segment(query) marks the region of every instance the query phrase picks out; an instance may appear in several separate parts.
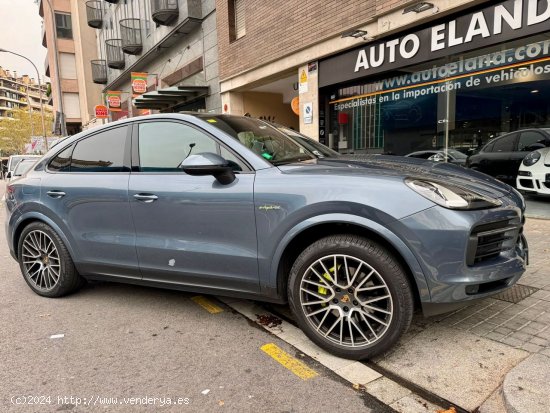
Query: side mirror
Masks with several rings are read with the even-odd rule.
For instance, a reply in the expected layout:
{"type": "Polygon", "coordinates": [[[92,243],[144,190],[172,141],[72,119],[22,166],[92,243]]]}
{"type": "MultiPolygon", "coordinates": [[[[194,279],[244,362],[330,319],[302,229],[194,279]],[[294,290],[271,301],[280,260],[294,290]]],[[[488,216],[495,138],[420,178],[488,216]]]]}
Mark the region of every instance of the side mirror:
{"type": "Polygon", "coordinates": [[[10,179],[12,176],[12,171],[8,171],[10,172],[7,172],[6,179],[10,179]]]}
{"type": "Polygon", "coordinates": [[[231,183],[235,180],[235,175],[227,160],[216,154],[207,152],[189,156],[181,163],[180,168],[186,173],[193,176],[202,176],[211,175],[215,177],[221,185],[227,185],[231,183]]]}

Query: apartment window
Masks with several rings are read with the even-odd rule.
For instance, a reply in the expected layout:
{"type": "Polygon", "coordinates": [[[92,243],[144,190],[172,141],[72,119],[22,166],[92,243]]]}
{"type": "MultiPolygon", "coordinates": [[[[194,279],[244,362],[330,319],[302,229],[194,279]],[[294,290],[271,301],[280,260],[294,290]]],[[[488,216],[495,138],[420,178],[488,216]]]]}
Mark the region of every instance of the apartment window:
{"type": "Polygon", "coordinates": [[[63,101],[65,110],[65,114],[66,118],[81,118],[80,107],[80,101],[78,93],[74,93],[64,92],[63,95],[63,101]]]}
{"type": "Polygon", "coordinates": [[[229,0],[228,10],[229,12],[229,24],[230,40],[233,41],[238,39],[242,37],[246,34],[245,25],[245,0],[229,0]]]}
{"type": "Polygon", "coordinates": [[[61,77],[64,79],[77,79],[76,63],[75,59],[75,55],[70,53],[59,53],[60,61],[61,77]]]}
{"type": "Polygon", "coordinates": [[[56,24],[56,28],[57,38],[73,39],[71,15],[65,14],[55,13],[56,24]]]}

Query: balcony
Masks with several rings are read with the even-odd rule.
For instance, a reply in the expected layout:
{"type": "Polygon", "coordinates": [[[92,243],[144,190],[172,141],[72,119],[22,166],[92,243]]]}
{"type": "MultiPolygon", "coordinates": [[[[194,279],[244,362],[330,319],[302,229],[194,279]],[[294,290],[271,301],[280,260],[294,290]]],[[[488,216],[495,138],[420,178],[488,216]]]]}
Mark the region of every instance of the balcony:
{"type": "Polygon", "coordinates": [[[114,69],[123,69],[125,65],[124,55],[122,49],[122,39],[110,39],[105,41],[106,46],[107,66],[114,69]]]}
{"type": "Polygon", "coordinates": [[[175,21],[178,17],[179,13],[178,2],[177,0],[151,0],[151,4],[152,18],[157,24],[162,25],[169,25],[175,21]]]}
{"type": "Polygon", "coordinates": [[[132,18],[120,20],[120,29],[122,44],[122,48],[123,52],[132,55],[137,55],[141,53],[143,47],[142,44],[141,26],[140,19],[132,18]]]}
{"type": "Polygon", "coordinates": [[[99,84],[107,84],[107,69],[105,60],[92,60],[91,62],[92,74],[92,78],[94,83],[99,84]]]}
{"type": "Polygon", "coordinates": [[[86,6],[87,22],[90,27],[98,29],[102,27],[103,20],[103,16],[102,5],[100,1],[87,1],[86,6]]]}

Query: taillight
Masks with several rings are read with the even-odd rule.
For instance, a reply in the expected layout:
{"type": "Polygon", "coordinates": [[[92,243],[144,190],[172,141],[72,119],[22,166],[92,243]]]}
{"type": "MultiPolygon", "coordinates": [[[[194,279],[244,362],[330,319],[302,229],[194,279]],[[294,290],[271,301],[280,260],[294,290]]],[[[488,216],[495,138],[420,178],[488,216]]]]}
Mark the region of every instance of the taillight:
{"type": "Polygon", "coordinates": [[[13,185],[8,185],[7,188],[7,195],[13,195],[15,192],[15,186],[13,185]]]}

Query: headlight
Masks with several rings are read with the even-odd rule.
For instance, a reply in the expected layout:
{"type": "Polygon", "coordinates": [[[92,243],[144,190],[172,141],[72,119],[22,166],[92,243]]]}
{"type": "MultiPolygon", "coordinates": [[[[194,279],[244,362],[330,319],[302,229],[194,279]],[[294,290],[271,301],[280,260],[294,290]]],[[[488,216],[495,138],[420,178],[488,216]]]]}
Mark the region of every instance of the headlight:
{"type": "Polygon", "coordinates": [[[467,189],[447,183],[442,183],[409,178],[404,181],[409,187],[419,194],[433,202],[446,208],[453,209],[469,210],[489,208],[499,206],[503,203],[496,199],[491,199],[482,195],[473,192],[467,189]]]}
{"type": "Polygon", "coordinates": [[[526,166],[531,166],[535,164],[539,161],[541,157],[541,153],[538,151],[532,151],[534,152],[530,152],[523,160],[523,164],[526,166]]]}

